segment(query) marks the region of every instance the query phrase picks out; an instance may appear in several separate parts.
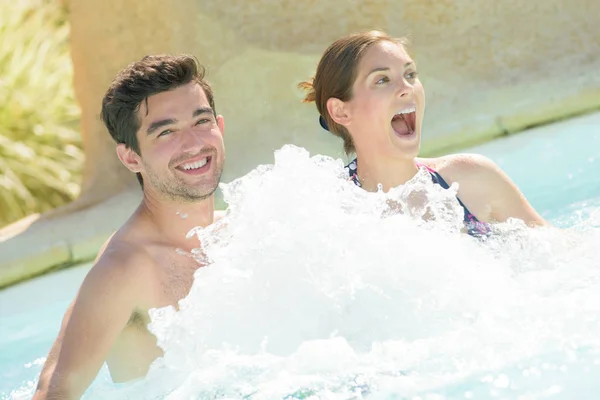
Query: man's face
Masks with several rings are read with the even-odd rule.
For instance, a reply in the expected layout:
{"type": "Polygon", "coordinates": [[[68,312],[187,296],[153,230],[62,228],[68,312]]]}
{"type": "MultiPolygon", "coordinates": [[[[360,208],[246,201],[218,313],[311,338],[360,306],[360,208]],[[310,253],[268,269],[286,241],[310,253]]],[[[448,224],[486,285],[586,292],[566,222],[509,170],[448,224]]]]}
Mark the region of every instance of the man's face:
{"type": "Polygon", "coordinates": [[[204,90],[195,81],[174,89],[151,96],[141,104],[138,113],[141,123],[137,135],[140,152],[138,159],[139,171],[143,177],[145,190],[154,192],[161,197],[183,202],[192,202],[202,200],[212,195],[218,186],[222,172],[224,163],[223,120],[221,116],[215,117],[214,111],[210,106],[204,90]]]}

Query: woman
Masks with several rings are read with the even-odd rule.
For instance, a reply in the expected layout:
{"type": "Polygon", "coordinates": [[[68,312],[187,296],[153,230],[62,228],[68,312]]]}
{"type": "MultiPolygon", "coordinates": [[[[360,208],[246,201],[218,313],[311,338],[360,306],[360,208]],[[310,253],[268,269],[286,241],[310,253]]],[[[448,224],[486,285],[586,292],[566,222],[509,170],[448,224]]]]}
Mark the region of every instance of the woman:
{"type": "Polygon", "coordinates": [[[465,224],[469,233],[475,235],[487,233],[487,223],[505,221],[511,217],[520,219],[530,226],[542,226],[548,224],[532,207],[517,187],[501,169],[486,157],[470,154],[459,154],[430,159],[418,158],[425,104],[424,89],[418,77],[416,65],[407,52],[407,41],[403,38],[392,38],[379,30],[351,35],[337,40],[323,54],[313,79],[298,85],[307,92],[304,102],[314,101],[320,114],[320,122],[323,127],[343,139],[346,154],[356,153],[356,158],[347,167],[354,183],[368,191],[376,191],[379,184],[386,191],[393,187],[403,184],[416,175],[419,168],[426,168],[431,175],[433,182],[447,188],[454,182],[459,183],[458,199],[465,212],[465,224]]]}

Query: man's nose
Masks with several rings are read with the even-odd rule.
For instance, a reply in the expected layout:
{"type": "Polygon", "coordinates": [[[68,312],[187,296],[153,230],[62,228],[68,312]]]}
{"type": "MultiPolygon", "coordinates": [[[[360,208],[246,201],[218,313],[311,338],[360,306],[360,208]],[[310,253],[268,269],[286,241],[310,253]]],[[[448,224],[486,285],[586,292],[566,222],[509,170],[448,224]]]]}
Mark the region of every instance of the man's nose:
{"type": "Polygon", "coordinates": [[[204,139],[201,134],[197,133],[192,129],[190,129],[183,133],[182,150],[188,153],[192,153],[192,154],[200,152],[206,144],[204,139]]]}

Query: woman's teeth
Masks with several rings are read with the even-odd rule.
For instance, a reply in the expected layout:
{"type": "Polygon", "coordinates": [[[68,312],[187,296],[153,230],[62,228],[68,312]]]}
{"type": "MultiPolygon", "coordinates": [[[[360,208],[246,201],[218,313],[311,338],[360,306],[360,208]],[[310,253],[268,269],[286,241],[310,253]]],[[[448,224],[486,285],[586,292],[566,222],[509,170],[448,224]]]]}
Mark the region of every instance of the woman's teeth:
{"type": "Polygon", "coordinates": [[[396,113],[396,115],[406,114],[411,113],[416,111],[416,109],[415,107],[411,107],[409,108],[403,109],[396,113]]]}

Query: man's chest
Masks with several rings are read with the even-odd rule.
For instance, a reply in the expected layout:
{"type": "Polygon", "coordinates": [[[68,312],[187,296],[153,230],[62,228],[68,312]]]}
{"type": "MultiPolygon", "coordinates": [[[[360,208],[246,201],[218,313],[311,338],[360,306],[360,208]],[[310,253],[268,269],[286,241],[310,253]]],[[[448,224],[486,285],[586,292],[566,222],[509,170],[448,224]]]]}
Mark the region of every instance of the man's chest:
{"type": "Polygon", "coordinates": [[[194,281],[194,275],[200,266],[200,264],[190,256],[179,254],[169,254],[159,261],[159,269],[156,273],[157,277],[154,296],[153,308],[169,306],[177,306],[178,301],[186,297],[189,293],[194,281]]]}

